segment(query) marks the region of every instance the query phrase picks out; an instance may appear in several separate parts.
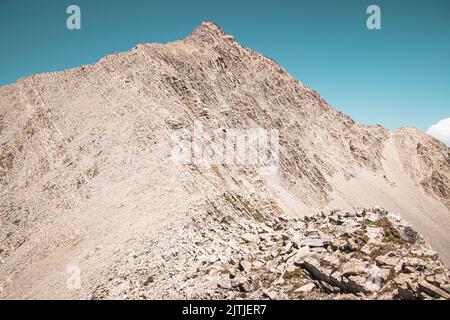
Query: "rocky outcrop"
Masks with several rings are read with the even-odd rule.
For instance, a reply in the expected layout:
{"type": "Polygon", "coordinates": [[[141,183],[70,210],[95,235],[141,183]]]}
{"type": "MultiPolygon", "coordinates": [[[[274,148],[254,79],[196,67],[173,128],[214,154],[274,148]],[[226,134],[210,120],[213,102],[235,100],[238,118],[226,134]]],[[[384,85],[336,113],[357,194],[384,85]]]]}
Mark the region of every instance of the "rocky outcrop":
{"type": "Polygon", "coordinates": [[[134,259],[123,261],[115,272],[116,278],[96,288],[91,299],[118,298],[138,299],[143,298],[248,299],[450,299],[449,271],[439,259],[437,253],[401,218],[379,207],[348,212],[336,210],[301,219],[274,217],[261,222],[233,215],[220,215],[216,211],[195,221],[182,232],[188,236],[177,239],[175,246],[162,256],[148,252],[134,255],[134,259]],[[145,268],[145,276],[136,276],[145,268]],[[125,289],[117,292],[118,284],[125,289]]]}

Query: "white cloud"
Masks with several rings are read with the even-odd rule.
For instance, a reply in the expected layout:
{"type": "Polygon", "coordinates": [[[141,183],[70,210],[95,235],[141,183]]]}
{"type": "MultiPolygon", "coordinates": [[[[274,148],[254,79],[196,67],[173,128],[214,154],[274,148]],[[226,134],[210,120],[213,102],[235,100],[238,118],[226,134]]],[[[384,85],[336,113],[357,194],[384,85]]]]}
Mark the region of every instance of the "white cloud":
{"type": "Polygon", "coordinates": [[[433,125],[428,129],[427,133],[432,136],[438,139],[450,147],[450,118],[446,118],[433,125]]]}

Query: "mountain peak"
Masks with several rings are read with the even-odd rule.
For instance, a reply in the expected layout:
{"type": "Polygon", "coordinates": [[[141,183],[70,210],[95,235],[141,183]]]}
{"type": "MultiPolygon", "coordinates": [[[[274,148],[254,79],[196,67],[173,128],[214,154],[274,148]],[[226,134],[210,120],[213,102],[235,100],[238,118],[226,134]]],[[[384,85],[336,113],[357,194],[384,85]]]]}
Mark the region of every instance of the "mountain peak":
{"type": "Polygon", "coordinates": [[[221,32],[224,33],[223,29],[213,22],[211,21],[206,21],[208,20],[204,21],[195,29],[194,33],[199,32],[208,32],[217,33],[221,32]]]}
{"type": "Polygon", "coordinates": [[[209,21],[204,21],[186,38],[191,39],[199,39],[206,40],[211,38],[220,39],[232,39],[233,37],[229,35],[226,34],[223,29],[213,22],[209,21]]]}
{"type": "Polygon", "coordinates": [[[143,44],[138,50],[110,55],[94,65],[31,77],[0,89],[0,287],[0,299],[23,298],[137,298],[243,298],[278,297],[278,293],[306,295],[293,288],[308,283],[311,294],[323,292],[318,298],[345,298],[350,290],[358,298],[391,297],[396,291],[415,298],[428,297],[418,291],[394,288],[396,276],[403,281],[404,270],[415,288],[440,295],[450,284],[443,268],[438,262],[438,254],[417,248],[420,239],[413,227],[439,252],[443,261],[450,265],[450,170],[449,149],[426,134],[408,130],[392,133],[379,126],[363,126],[335,110],[316,92],[299,83],[272,60],[240,45],[214,23],[205,21],[185,39],[163,44],[143,44]],[[71,272],[83,269],[83,279],[90,279],[78,290],[64,290],[67,262],[71,272]],[[378,272],[384,277],[376,297],[365,286],[378,272]],[[389,212],[396,212],[411,223],[411,228],[398,222],[389,212]],[[387,209],[352,210],[356,208],[372,208],[376,203],[387,209]],[[417,283],[429,275],[432,279],[419,288],[417,283]],[[340,272],[328,277],[330,267],[340,272]],[[408,269],[397,270],[398,262],[408,269]],[[282,273],[289,275],[277,284],[282,273]],[[339,288],[329,295],[330,286],[339,288]]]}

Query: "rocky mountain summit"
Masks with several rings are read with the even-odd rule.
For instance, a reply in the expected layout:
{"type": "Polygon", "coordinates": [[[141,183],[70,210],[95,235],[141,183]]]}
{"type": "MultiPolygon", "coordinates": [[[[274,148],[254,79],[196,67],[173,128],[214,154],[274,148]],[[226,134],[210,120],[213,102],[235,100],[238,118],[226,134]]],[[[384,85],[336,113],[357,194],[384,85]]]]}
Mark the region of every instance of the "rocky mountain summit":
{"type": "MultiPolygon", "coordinates": [[[[76,298],[251,297],[255,296],[323,298],[340,297],[378,298],[383,297],[445,298],[447,280],[442,280],[443,270],[415,230],[436,250],[444,264],[450,265],[450,148],[417,129],[404,127],[393,133],[381,126],[364,126],[332,108],[318,93],[292,77],[273,60],[243,46],[213,23],[205,22],[184,39],[166,44],[141,44],[126,52],[109,55],[96,63],[58,72],[35,75],[0,88],[0,298],[76,298]],[[237,132],[249,133],[253,130],[275,133],[276,148],[264,150],[263,159],[276,154],[276,164],[269,171],[260,160],[245,161],[202,163],[192,157],[185,161],[174,161],[175,136],[182,133],[192,145],[186,149],[195,151],[237,132]],[[404,233],[406,227],[381,210],[372,210],[367,219],[358,208],[371,208],[378,205],[398,214],[411,225],[408,234],[419,239],[413,243],[404,233]],[[380,291],[363,281],[372,268],[382,276],[375,276],[380,291]],[[192,143],[197,132],[200,123],[205,132],[214,131],[217,135],[203,134],[200,143],[192,143]],[[348,217],[336,211],[325,217],[316,217],[317,212],[329,212],[339,207],[348,217]],[[288,258],[300,251],[307,255],[304,260],[288,258]],[[382,263],[383,259],[398,262],[393,268],[382,263]],[[358,271],[348,271],[349,261],[358,271]],[[414,264],[426,262],[426,269],[414,264]],[[373,214],[380,219],[370,221],[373,214]]],[[[250,134],[244,137],[247,145],[251,145],[250,134]]]]}

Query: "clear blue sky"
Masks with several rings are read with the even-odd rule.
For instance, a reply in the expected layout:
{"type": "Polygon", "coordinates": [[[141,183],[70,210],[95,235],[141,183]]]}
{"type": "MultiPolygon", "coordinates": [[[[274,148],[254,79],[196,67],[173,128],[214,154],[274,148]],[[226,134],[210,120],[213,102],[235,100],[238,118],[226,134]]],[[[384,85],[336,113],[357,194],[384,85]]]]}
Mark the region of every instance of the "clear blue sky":
{"type": "Polygon", "coordinates": [[[337,109],[366,124],[381,124],[391,129],[406,125],[416,126],[424,130],[437,121],[450,116],[450,0],[370,0],[316,0],[306,1],[208,0],[192,1],[131,0],[125,1],[103,0],[0,0],[0,85],[11,83],[21,77],[37,73],[61,70],[83,64],[93,63],[108,54],[129,49],[138,43],[172,41],[184,37],[204,20],[214,21],[244,45],[274,59],[295,77],[317,91],[337,109]],[[382,30],[371,31],[366,28],[366,8],[371,4],[380,5],[382,12],[382,30]],[[79,4],[82,15],[82,30],[66,30],[66,9],[69,4],[79,4]]]}

